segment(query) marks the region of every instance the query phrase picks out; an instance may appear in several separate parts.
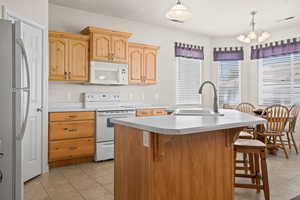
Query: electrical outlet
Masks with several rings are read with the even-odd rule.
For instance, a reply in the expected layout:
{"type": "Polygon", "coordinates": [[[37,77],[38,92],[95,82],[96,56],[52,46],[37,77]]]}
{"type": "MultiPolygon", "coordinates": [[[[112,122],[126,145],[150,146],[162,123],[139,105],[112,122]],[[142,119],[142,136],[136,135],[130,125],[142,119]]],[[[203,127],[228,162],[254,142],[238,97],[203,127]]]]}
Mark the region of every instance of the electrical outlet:
{"type": "Polygon", "coordinates": [[[150,147],[150,133],[146,131],[143,131],[143,145],[146,147],[150,147]]]}

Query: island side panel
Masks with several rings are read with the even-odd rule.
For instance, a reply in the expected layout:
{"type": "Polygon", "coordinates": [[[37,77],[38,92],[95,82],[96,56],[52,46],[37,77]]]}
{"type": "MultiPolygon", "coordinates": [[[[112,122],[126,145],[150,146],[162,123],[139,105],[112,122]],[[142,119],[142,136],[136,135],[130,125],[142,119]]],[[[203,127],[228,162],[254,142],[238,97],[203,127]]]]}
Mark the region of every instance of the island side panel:
{"type": "Polygon", "coordinates": [[[191,200],[197,200],[201,199],[210,200],[233,200],[233,183],[234,179],[233,172],[233,141],[235,137],[241,129],[226,130],[177,136],[159,135],[156,134],[156,142],[154,142],[156,151],[153,162],[153,200],[163,200],[167,199],[178,200],[186,199],[191,200]]]}
{"type": "Polygon", "coordinates": [[[235,137],[242,128],[231,129],[204,133],[200,133],[184,135],[164,135],[151,133],[151,139],[149,148],[143,145],[143,132],[144,131],[119,125],[115,127],[115,200],[167,200],[165,199],[180,200],[184,199],[193,200],[197,200],[201,199],[210,200],[233,200],[233,177],[233,142],[235,137]]]}
{"type": "Polygon", "coordinates": [[[151,200],[151,193],[150,195],[151,187],[150,180],[152,159],[151,148],[145,147],[143,144],[143,135],[141,130],[136,129],[119,125],[115,126],[115,159],[114,163],[115,169],[114,180],[114,188],[115,200],[151,200]]]}

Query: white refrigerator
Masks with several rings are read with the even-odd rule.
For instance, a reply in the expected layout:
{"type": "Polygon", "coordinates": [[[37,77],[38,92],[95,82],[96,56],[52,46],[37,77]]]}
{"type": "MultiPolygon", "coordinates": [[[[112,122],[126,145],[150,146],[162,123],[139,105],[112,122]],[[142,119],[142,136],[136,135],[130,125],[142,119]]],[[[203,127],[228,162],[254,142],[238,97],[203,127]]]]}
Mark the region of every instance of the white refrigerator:
{"type": "Polygon", "coordinates": [[[29,71],[28,60],[20,32],[21,26],[19,22],[12,23],[11,21],[0,19],[0,109],[0,174],[0,200],[21,200],[23,193],[22,164],[22,140],[25,132],[30,108],[30,75],[29,71]]]}

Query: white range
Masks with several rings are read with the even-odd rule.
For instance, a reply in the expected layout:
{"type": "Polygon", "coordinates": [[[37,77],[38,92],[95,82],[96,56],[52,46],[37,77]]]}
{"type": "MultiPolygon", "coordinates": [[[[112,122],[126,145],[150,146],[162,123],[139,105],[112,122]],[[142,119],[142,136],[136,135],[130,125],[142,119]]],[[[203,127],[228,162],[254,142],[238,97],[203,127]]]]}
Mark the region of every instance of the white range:
{"type": "Polygon", "coordinates": [[[111,119],[116,118],[122,118],[135,117],[135,108],[133,107],[123,106],[120,101],[120,94],[116,94],[101,92],[96,93],[84,93],[84,108],[96,108],[96,150],[95,161],[101,161],[115,158],[114,157],[114,128],[112,122],[111,124],[111,119]]]}

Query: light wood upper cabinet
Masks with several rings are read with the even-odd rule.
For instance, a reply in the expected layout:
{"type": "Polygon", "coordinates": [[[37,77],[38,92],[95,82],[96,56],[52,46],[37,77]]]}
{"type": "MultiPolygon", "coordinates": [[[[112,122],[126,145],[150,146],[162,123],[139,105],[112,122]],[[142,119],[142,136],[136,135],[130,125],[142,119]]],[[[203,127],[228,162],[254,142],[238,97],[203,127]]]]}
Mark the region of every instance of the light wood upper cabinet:
{"type": "Polygon", "coordinates": [[[68,68],[67,70],[68,64],[68,42],[66,39],[58,38],[51,38],[50,36],[49,41],[49,79],[52,80],[65,80],[67,74],[68,68]]]}
{"type": "Polygon", "coordinates": [[[111,44],[111,37],[105,34],[102,34],[96,33],[92,35],[91,46],[92,47],[91,50],[90,59],[93,60],[104,61],[109,62],[111,58],[111,52],[110,54],[111,44]]]}
{"type": "Polygon", "coordinates": [[[90,36],[91,39],[90,44],[91,49],[90,60],[93,61],[111,62],[116,63],[128,63],[128,38],[132,35],[131,33],[121,32],[105,29],[94,27],[86,27],[85,29],[81,31],[82,34],[86,34],[90,36]]]}
{"type": "Polygon", "coordinates": [[[157,61],[158,51],[159,47],[155,46],[133,43],[129,43],[129,83],[134,84],[155,84],[157,79],[157,61]]]}
{"type": "Polygon", "coordinates": [[[129,46],[129,82],[135,84],[141,83],[142,81],[142,77],[143,71],[142,73],[143,67],[143,49],[142,47],[138,47],[133,45],[134,46],[129,46]]]}
{"type": "Polygon", "coordinates": [[[84,82],[88,81],[88,69],[89,61],[88,63],[89,47],[89,37],[84,35],[59,32],[53,31],[49,31],[49,80],[54,81],[69,81],[84,82]]]}
{"type": "Polygon", "coordinates": [[[123,63],[127,63],[128,61],[128,39],[123,37],[113,35],[111,38],[112,46],[112,61],[114,62],[123,63]]]}
{"type": "Polygon", "coordinates": [[[151,84],[156,83],[156,78],[157,60],[157,51],[154,49],[145,48],[144,51],[144,82],[147,84],[151,84]]]}
{"type": "Polygon", "coordinates": [[[70,40],[69,43],[70,50],[69,51],[69,75],[68,73],[69,80],[76,81],[88,81],[88,45],[89,47],[88,41],[74,40],[70,40]]]}

